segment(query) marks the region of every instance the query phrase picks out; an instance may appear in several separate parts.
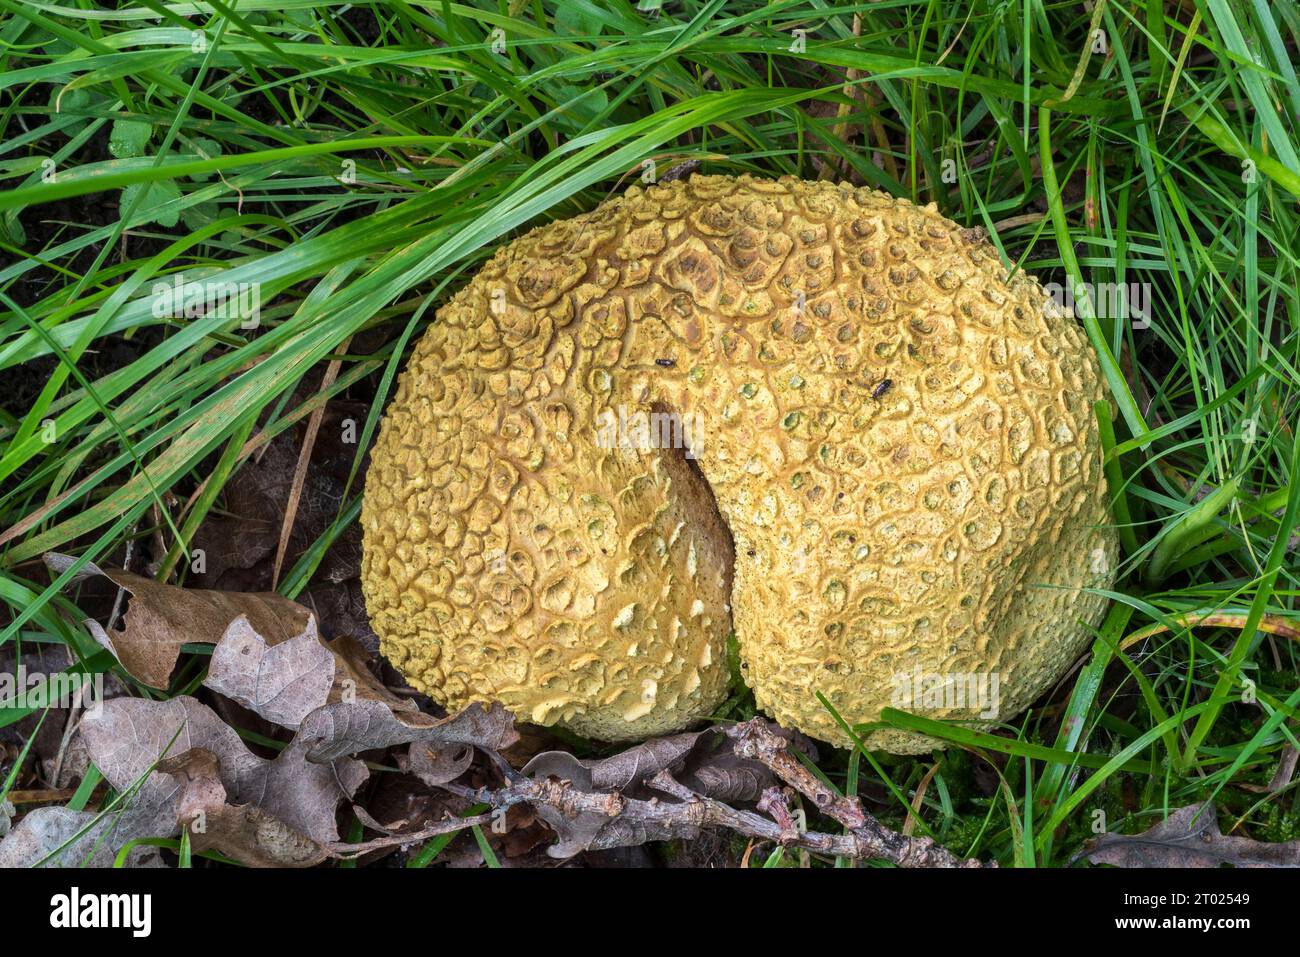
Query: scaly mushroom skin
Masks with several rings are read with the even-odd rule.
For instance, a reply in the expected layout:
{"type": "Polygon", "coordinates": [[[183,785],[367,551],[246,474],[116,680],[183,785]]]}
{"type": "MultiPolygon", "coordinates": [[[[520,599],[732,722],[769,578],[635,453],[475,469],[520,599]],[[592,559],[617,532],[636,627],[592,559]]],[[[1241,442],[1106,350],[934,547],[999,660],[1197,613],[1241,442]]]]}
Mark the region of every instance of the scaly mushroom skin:
{"type": "MultiPolygon", "coordinates": [[[[1095,360],[1078,326],[1021,273],[1010,279],[990,245],[935,212],[872,191],[824,182],[701,176],[627,191],[586,216],[544,225],[504,247],[440,312],[404,372],[373,452],[363,508],[365,597],[385,655],[420,689],[451,708],[496,699],[525,719],[615,741],[673,731],[711,713],[728,691],[727,637],[734,624],[745,676],[760,706],[782,723],[843,746],[850,741],[816,696],[819,691],[850,724],[874,721],[885,706],[985,725],[1014,716],[1063,674],[1104,612],[1104,599],[1083,589],[1109,585],[1116,560],[1092,404],[1104,396],[1095,360]]],[[[867,746],[911,754],[936,744],[922,735],[886,729],[868,733],[867,746]]]]}

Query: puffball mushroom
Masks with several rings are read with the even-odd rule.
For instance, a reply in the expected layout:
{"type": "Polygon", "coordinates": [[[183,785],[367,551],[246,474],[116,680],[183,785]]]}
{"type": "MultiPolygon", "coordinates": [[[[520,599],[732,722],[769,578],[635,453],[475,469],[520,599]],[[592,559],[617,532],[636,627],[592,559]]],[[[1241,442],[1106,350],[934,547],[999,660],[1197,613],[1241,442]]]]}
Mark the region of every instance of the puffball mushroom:
{"type": "MultiPolygon", "coordinates": [[[[985,240],[927,207],[832,182],[701,176],[629,190],[586,215],[541,226],[502,248],[440,312],[413,352],[374,446],[363,506],[365,598],[385,655],[419,689],[450,708],[497,700],[528,722],[559,725],[601,740],[629,740],[677,730],[710,714],[729,691],[728,634],[735,630],[743,674],[759,705],[781,723],[842,746],[851,743],[818,694],[850,725],[876,721],[885,707],[986,725],[1015,716],[1063,674],[1101,617],[1116,558],[1092,403],[1104,398],[1096,361],[1077,325],[1027,275],[1008,272],[985,240]]],[[[936,744],[923,735],[884,728],[866,734],[866,746],[911,754],[936,744]]]]}

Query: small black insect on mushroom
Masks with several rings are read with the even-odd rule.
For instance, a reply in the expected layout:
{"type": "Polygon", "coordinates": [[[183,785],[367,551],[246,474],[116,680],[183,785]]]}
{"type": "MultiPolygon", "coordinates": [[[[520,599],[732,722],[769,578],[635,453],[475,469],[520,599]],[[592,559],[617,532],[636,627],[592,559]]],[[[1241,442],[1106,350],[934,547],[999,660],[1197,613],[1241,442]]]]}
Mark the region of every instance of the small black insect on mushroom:
{"type": "Polygon", "coordinates": [[[670,358],[656,358],[655,362],[658,366],[665,367],[672,367],[676,364],[674,359],[670,358]]]}
{"type": "Polygon", "coordinates": [[[886,378],[876,385],[872,392],[872,398],[878,399],[884,396],[893,385],[892,379],[886,378]]]}

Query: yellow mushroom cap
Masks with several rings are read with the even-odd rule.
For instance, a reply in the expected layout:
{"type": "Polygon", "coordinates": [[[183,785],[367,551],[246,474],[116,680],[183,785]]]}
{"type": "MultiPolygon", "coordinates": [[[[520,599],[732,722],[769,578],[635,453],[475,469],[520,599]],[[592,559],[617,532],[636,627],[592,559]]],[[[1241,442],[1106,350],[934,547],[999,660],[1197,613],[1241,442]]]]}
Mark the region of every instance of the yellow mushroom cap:
{"type": "MultiPolygon", "coordinates": [[[[819,692],[850,725],[875,721],[886,706],[985,726],[1014,716],[1063,674],[1100,619],[1116,560],[1092,404],[1104,395],[1095,359],[1077,325],[1022,273],[1009,279],[994,249],[931,208],[831,182],[701,176],[629,190],[588,215],[539,227],[504,247],[440,312],[413,352],[374,446],[363,506],[365,598],[384,653],[417,688],[452,708],[495,699],[529,722],[563,725],[592,737],[621,741],[677,730],[709,714],[728,692],[727,636],[734,629],[756,703],[783,724],[843,746],[850,740],[818,698],[819,692]]],[[[884,729],[867,734],[867,746],[907,753],[935,744],[921,735],[884,729]]]]}

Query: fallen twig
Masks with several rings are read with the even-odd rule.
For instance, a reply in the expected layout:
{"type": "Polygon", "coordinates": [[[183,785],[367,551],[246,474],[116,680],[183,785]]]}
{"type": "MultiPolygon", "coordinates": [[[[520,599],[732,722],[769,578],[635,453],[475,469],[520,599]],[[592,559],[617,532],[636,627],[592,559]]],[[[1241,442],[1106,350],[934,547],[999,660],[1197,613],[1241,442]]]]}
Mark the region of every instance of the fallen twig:
{"type": "MultiPolygon", "coordinates": [[[[634,798],[617,790],[585,789],[589,782],[543,774],[534,778],[511,772],[504,787],[469,788],[449,783],[442,788],[465,798],[491,805],[497,812],[516,804],[528,804],[559,838],[547,853],[564,859],[580,852],[637,845],[652,841],[697,838],[702,828],[719,827],[781,846],[854,859],[886,859],[902,867],[982,867],[981,861],[961,859],[929,838],[914,838],[889,830],[864,811],[860,801],[835,794],[812,775],[789,750],[790,743],[759,717],[723,730],[736,757],[763,765],[814,804],[821,813],[845,826],[847,833],[837,834],[800,830],[781,786],[764,788],[756,807],[772,816],[732,807],[712,796],[696,791],[676,780],[673,767],[663,767],[644,782],[648,788],[673,800],[634,798]]],[[[419,839],[405,834],[403,841],[419,839]]]]}
{"type": "Polygon", "coordinates": [[[820,812],[846,826],[854,843],[852,852],[835,852],[849,857],[886,859],[901,867],[983,867],[983,863],[975,859],[963,860],[928,837],[914,838],[889,830],[867,813],[857,798],[840,796],[825,786],[788,751],[788,740],[774,733],[764,720],[755,718],[728,728],[725,733],[731,738],[737,755],[757,760],[771,768],[775,774],[812,801],[820,812]]]}

